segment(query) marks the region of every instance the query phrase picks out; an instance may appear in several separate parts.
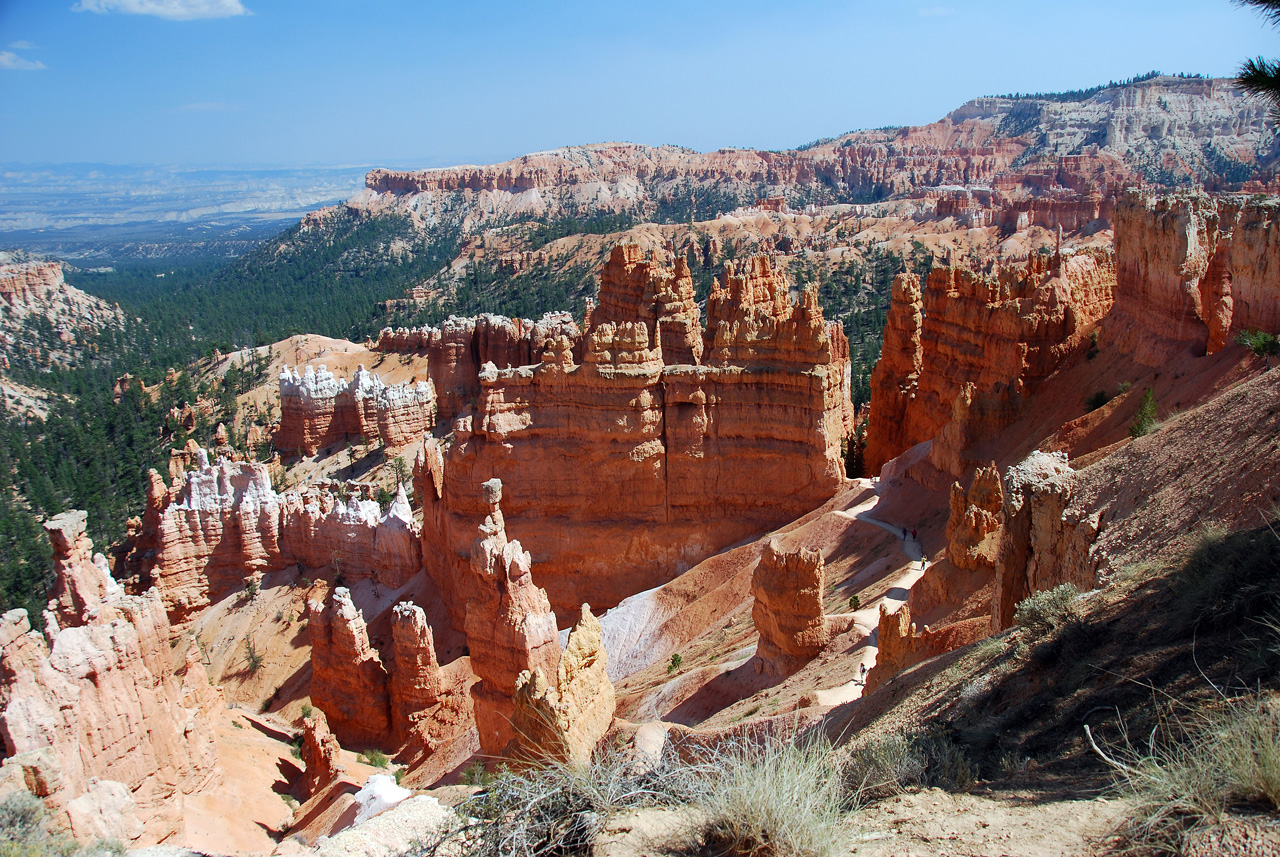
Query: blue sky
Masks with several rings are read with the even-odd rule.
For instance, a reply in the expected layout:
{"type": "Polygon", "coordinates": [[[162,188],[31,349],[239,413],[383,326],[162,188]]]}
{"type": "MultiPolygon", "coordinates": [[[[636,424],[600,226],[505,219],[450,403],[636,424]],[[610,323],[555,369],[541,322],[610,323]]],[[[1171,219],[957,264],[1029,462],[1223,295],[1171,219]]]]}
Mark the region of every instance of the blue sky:
{"type": "Polygon", "coordinates": [[[87,162],[224,166],[382,165],[409,168],[487,162],[563,145],[608,140],[681,144],[705,151],[727,145],[782,149],[856,128],[930,122],[972,97],[1001,92],[1080,88],[1157,69],[1228,75],[1249,55],[1280,56],[1280,33],[1227,0],[1046,3],[932,0],[916,3],[733,0],[729,2],[433,2],[429,0],[0,0],[0,162],[87,162]]]}

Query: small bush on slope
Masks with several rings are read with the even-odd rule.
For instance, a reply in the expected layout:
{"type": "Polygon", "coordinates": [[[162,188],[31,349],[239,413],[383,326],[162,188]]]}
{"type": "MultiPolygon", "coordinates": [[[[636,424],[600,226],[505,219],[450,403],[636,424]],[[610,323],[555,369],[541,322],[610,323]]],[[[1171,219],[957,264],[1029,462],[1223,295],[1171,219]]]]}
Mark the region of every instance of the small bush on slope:
{"type": "Polygon", "coordinates": [[[1153,389],[1149,387],[1144,394],[1129,430],[1130,436],[1135,439],[1147,435],[1156,428],[1158,411],[1153,389]]]}
{"type": "Polygon", "coordinates": [[[1246,330],[1239,333],[1236,338],[1237,343],[1251,349],[1256,356],[1272,357],[1280,353],[1280,338],[1276,334],[1268,333],[1258,330],[1246,330]]]}
{"type": "Polygon", "coordinates": [[[1016,605],[1014,617],[1016,624],[1027,629],[1034,637],[1041,637],[1063,624],[1074,615],[1072,604],[1080,593],[1075,585],[1066,582],[1052,589],[1035,593],[1016,605]]]}
{"type": "Polygon", "coordinates": [[[114,857],[125,853],[124,846],[113,842],[100,842],[82,849],[66,834],[49,830],[46,807],[41,800],[26,792],[11,794],[0,802],[0,857],[114,857]]]}
{"type": "Polygon", "coordinates": [[[975,771],[964,748],[956,742],[948,730],[938,723],[923,731],[907,735],[893,735],[852,750],[842,766],[841,774],[845,788],[857,805],[903,793],[911,787],[935,787],[951,790],[964,790],[975,783],[975,771]]]}
{"type": "Polygon", "coordinates": [[[755,857],[824,857],[837,851],[846,795],[840,777],[832,775],[831,747],[824,739],[791,743],[771,739],[760,742],[744,739],[717,750],[709,762],[711,774],[699,804],[707,816],[702,833],[706,850],[715,855],[751,855],[755,857]]]}

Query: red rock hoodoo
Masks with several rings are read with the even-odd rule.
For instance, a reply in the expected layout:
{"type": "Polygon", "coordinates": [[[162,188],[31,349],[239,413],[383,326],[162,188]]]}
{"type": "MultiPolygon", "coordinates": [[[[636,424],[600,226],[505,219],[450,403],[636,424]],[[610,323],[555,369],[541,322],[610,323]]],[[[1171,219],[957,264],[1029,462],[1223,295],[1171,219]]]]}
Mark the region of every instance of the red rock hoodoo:
{"type": "Polygon", "coordinates": [[[315,601],[308,602],[308,621],[312,644],[311,662],[313,671],[311,697],[314,705],[326,714],[330,727],[344,742],[377,745],[391,734],[390,701],[388,686],[388,672],[377,650],[371,646],[364,617],[352,602],[349,590],[340,587],[334,590],[328,605],[315,601]]]}
{"type": "Polygon", "coordinates": [[[424,509],[423,557],[461,624],[467,574],[467,547],[488,510],[478,502],[480,484],[496,473],[510,486],[505,503],[511,530],[537,559],[539,580],[560,615],[570,618],[584,601],[608,607],[639,590],[661,584],[722,546],[801,515],[831,497],[843,480],[841,446],[852,427],[847,342],[839,325],[824,323],[813,291],[807,289],[798,305],[790,303],[788,282],[763,257],[749,261],[740,275],[732,266],[711,293],[700,363],[674,363],[699,356],[691,283],[681,263],[646,261],[635,248],[617,247],[602,273],[600,301],[590,314],[582,363],[575,363],[571,341],[563,336],[551,342],[538,365],[506,369],[484,366],[476,411],[455,419],[452,441],[428,439],[416,467],[424,509]],[[601,485],[609,486],[608,502],[601,502],[601,485]]]}
{"type": "Polygon", "coordinates": [[[534,584],[531,573],[531,558],[518,541],[508,541],[501,507],[503,483],[493,478],[482,485],[483,500],[487,513],[470,552],[471,582],[467,589],[465,628],[470,649],[471,668],[481,681],[472,687],[476,725],[479,731],[481,749],[490,756],[501,755],[516,737],[512,724],[515,708],[513,700],[519,675],[526,671],[555,676],[561,654],[556,623],[545,591],[534,584]]]}
{"type": "Polygon", "coordinates": [[[776,674],[789,674],[820,653],[829,640],[829,631],[823,608],[825,592],[825,567],[820,553],[802,548],[792,551],[783,551],[775,540],[769,540],[752,577],[753,606],[752,619],[759,636],[757,655],[765,669],[776,674]]]}
{"type": "Polygon", "coordinates": [[[614,688],[608,677],[602,627],[584,603],[579,621],[572,630],[550,686],[540,667],[522,672],[516,682],[512,723],[515,738],[505,755],[518,760],[537,761],[553,759],[581,765],[589,761],[597,745],[612,724],[615,708],[614,688]]]}

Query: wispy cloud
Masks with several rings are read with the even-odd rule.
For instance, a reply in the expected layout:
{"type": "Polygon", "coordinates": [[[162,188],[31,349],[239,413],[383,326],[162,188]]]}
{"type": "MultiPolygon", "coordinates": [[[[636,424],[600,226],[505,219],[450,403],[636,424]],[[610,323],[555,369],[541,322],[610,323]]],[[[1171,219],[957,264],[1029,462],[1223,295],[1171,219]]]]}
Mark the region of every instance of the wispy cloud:
{"type": "Polygon", "coordinates": [[[953,10],[948,7],[938,6],[923,8],[919,9],[919,15],[922,17],[940,17],[950,15],[953,10]]]}
{"type": "Polygon", "coordinates": [[[19,40],[9,44],[9,47],[14,50],[33,50],[38,47],[34,44],[25,40],[19,40]]]}
{"type": "Polygon", "coordinates": [[[0,69],[7,70],[44,70],[46,67],[42,62],[25,59],[10,51],[0,51],[0,69]]]}
{"type": "Polygon", "coordinates": [[[177,112],[227,112],[241,110],[240,106],[235,104],[223,102],[195,102],[178,106],[173,109],[177,112]]]}
{"type": "Polygon", "coordinates": [[[219,18],[250,14],[240,0],[80,0],[72,7],[73,11],[86,11],[98,13],[118,12],[125,14],[149,15],[171,20],[187,20],[219,18]]]}

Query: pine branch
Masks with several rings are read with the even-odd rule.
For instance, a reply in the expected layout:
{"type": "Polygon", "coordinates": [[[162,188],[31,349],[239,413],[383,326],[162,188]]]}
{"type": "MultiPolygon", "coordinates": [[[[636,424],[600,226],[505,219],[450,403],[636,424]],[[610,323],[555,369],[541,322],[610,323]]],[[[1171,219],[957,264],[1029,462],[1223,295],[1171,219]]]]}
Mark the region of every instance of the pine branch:
{"type": "Polygon", "coordinates": [[[1252,7],[1258,11],[1266,19],[1274,26],[1280,26],[1280,0],[1233,0],[1234,4],[1244,7],[1252,7]]]}
{"type": "Polygon", "coordinates": [[[1259,57],[1246,60],[1239,70],[1237,81],[1246,92],[1266,99],[1271,102],[1273,117],[1280,117],[1280,60],[1272,61],[1259,57]]]}

